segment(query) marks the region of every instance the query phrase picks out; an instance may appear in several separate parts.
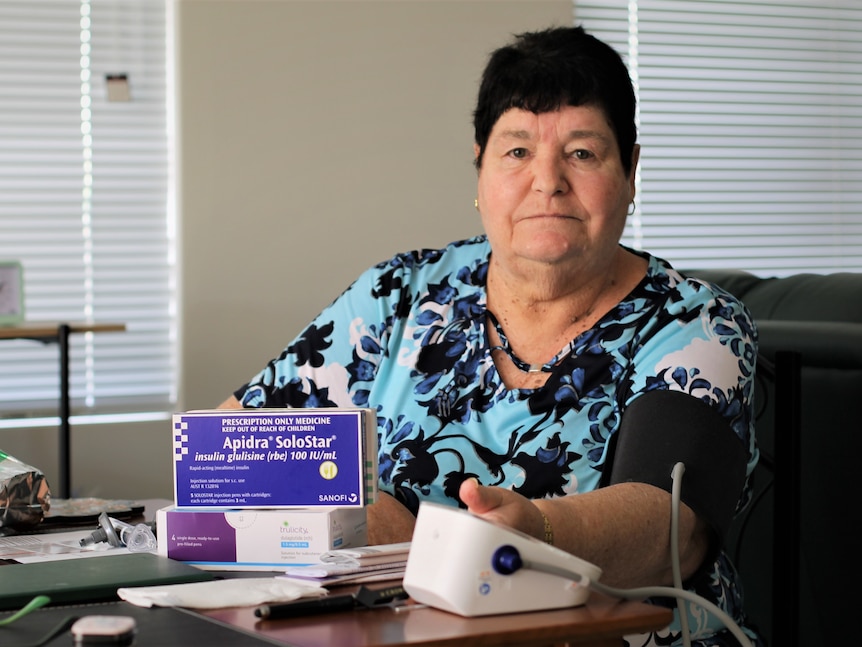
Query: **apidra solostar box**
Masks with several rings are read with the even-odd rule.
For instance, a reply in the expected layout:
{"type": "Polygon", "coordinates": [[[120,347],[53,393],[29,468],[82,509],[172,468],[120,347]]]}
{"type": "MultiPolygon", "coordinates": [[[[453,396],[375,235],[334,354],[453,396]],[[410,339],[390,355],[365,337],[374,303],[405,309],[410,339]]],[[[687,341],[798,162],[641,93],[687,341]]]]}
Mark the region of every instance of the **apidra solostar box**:
{"type": "Polygon", "coordinates": [[[277,508],[318,506],[362,507],[375,501],[377,492],[377,433],[374,412],[369,409],[334,409],[267,409],[211,410],[177,413],[173,417],[174,477],[175,505],[181,508],[277,508]]]}

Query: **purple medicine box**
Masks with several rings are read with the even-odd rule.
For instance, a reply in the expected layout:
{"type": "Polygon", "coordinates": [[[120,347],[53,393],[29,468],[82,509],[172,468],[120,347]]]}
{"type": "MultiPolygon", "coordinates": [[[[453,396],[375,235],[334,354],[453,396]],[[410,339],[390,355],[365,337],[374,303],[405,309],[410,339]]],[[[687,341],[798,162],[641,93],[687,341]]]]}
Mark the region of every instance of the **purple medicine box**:
{"type": "Polygon", "coordinates": [[[174,414],[173,419],[174,481],[175,503],[178,508],[211,509],[313,507],[362,507],[375,501],[377,492],[377,431],[375,413],[369,409],[332,409],[268,409],[208,410],[174,414]]]}

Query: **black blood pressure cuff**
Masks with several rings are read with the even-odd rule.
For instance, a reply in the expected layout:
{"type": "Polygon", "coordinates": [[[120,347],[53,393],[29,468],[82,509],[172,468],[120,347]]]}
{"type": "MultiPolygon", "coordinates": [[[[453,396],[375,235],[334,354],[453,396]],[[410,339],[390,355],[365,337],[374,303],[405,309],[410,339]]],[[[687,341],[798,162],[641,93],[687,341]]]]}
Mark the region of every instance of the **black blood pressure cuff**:
{"type": "Polygon", "coordinates": [[[711,406],[695,397],[678,391],[650,391],[636,398],[623,413],[620,427],[612,439],[609,450],[610,474],[606,468],[603,478],[604,484],[631,482],[647,483],[671,492],[673,485],[671,474],[676,463],[682,462],[685,466],[679,496],[714,532],[713,550],[721,545],[732,520],[746,475],[747,451],[739,437],[731,429],[729,421],[711,406]]]}

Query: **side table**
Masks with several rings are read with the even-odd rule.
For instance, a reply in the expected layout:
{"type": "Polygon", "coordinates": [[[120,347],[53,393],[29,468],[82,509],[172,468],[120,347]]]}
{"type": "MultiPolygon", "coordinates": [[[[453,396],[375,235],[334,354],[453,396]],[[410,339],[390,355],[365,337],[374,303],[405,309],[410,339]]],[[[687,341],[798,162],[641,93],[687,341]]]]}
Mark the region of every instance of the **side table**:
{"type": "Polygon", "coordinates": [[[122,323],[50,322],[38,322],[32,321],[13,326],[0,326],[0,339],[24,339],[47,343],[57,343],[59,347],[59,370],[60,382],[59,415],[60,420],[58,453],[59,459],[59,487],[55,495],[59,498],[68,498],[71,494],[70,419],[71,411],[69,389],[69,337],[73,333],[121,332],[126,330],[126,325],[122,323]]]}

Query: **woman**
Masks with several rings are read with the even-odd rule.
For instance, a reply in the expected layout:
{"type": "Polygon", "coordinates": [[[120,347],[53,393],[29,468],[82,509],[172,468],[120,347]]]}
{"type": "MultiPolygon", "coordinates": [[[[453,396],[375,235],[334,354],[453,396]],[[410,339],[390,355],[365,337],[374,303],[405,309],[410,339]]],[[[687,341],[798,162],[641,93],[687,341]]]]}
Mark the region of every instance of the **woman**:
{"type": "MultiPolygon", "coordinates": [[[[222,407],[373,407],[378,413],[381,500],[368,508],[371,543],[409,541],[420,501],[429,500],[462,507],[542,539],[602,567],[604,584],[620,587],[672,584],[669,530],[671,514],[670,467],[679,460],[693,476],[684,480],[680,520],[680,560],[686,584],[743,620],[735,572],[719,548],[734,509],[745,500],[743,483],[757,461],[750,414],[756,341],[750,316],[736,299],[701,282],[684,279],[664,261],[619,244],[629,208],[635,198],[636,141],[634,92],[625,66],[617,53],[579,28],[558,28],[524,35],[493,54],[484,73],[474,116],[478,193],[476,203],[486,234],[442,248],[401,254],[366,271],[267,367],[223,403],[222,407]]],[[[716,619],[694,616],[689,624],[706,645],[722,644],[716,619]]],[[[668,644],[655,636],[637,644],[668,644]]]]}

